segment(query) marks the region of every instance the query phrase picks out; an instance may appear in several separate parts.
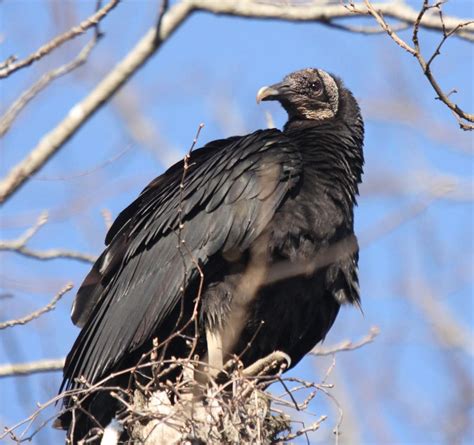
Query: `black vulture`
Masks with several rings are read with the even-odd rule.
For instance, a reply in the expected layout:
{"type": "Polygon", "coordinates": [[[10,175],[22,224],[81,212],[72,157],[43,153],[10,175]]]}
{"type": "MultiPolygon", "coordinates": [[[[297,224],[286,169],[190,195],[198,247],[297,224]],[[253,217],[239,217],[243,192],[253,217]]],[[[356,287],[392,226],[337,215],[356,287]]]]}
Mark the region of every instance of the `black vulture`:
{"type": "MultiPolygon", "coordinates": [[[[208,143],[152,181],[131,204],[120,213],[105,238],[106,247],[79,289],[72,310],[72,321],[82,329],[66,360],[62,389],[79,390],[121,370],[134,366],[145,353],[174,333],[179,332],[167,345],[161,359],[187,356],[192,343],[196,354],[212,368],[221,368],[232,356],[239,356],[246,367],[278,350],[289,356],[289,365],[293,366],[326,336],[343,304],[359,304],[357,239],[354,234],[354,209],[363,167],[363,122],[357,102],[339,78],[320,69],[307,68],[287,75],[282,82],[259,89],[256,101],[278,100],[289,115],[283,130],[267,129],[208,143]],[[194,323],[188,323],[194,313],[194,323]]],[[[69,411],[60,417],[57,426],[70,430],[73,419],[76,438],[98,424],[105,426],[114,415],[116,407],[102,396],[90,395],[73,417],[69,411]]],[[[70,412],[76,401],[69,396],[63,404],[70,412]]],[[[116,378],[116,385],[127,385],[116,378]]]]}

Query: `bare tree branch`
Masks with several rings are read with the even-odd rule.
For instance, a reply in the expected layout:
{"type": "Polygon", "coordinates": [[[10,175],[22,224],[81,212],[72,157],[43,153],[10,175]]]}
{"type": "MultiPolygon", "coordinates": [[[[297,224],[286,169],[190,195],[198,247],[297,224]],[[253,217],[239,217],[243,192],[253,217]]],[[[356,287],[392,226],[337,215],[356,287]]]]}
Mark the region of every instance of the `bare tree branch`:
{"type": "MultiPolygon", "coordinates": [[[[44,136],[30,154],[9,172],[0,184],[0,203],[4,202],[16,191],[64,145],[100,107],[104,105],[155,52],[191,13],[197,11],[207,11],[215,14],[266,19],[276,19],[294,21],[310,21],[324,23],[339,18],[358,17],[370,14],[368,7],[361,3],[351,3],[350,7],[345,5],[313,5],[309,7],[281,6],[252,2],[242,2],[234,0],[187,0],[174,5],[158,21],[160,28],[152,27],[129,53],[99,84],[87,97],[73,107],[65,118],[51,131],[44,136]]],[[[474,27],[472,23],[467,24],[463,20],[445,16],[442,24],[437,17],[423,16],[418,22],[418,26],[431,29],[451,31],[457,36],[474,41],[474,27]]],[[[370,4],[373,10],[406,23],[417,23],[418,14],[402,2],[370,4]]]]}
{"type": "Polygon", "coordinates": [[[58,249],[49,249],[41,251],[29,249],[26,245],[30,240],[48,220],[48,212],[43,212],[39,217],[35,225],[26,231],[18,238],[14,240],[0,240],[0,251],[8,251],[15,252],[27,257],[41,260],[64,259],[71,259],[93,264],[97,258],[94,256],[73,251],[58,249]]]}
{"type": "MultiPolygon", "coordinates": [[[[438,82],[431,70],[441,50],[447,50],[444,46],[449,37],[457,36],[467,41],[474,41],[474,30],[471,22],[453,18],[448,18],[441,14],[440,4],[433,0],[433,6],[427,7],[428,3],[421,0],[417,2],[422,12],[413,9],[402,0],[388,0],[384,3],[369,3],[374,8],[375,16],[366,6],[364,0],[355,3],[342,0],[249,0],[239,2],[235,0],[180,0],[180,2],[173,2],[171,8],[167,9],[167,2],[163,1],[155,31],[151,29],[147,43],[143,45],[138,44],[128,56],[135,63],[134,67],[122,61],[109,74],[109,84],[100,83],[93,92],[71,109],[70,116],[65,117],[59,125],[48,135],[49,139],[43,139],[31,153],[28,164],[20,163],[23,169],[16,170],[16,177],[6,176],[13,182],[9,184],[0,177],[0,202],[5,201],[40,169],[44,166],[46,162],[60,150],[70,137],[74,135],[91,116],[113,97],[121,103],[115,104],[126,122],[129,133],[143,144],[148,144],[152,147],[158,145],[159,140],[151,130],[145,115],[137,116],[137,112],[142,113],[139,96],[136,109],[130,106],[131,101],[116,96],[117,92],[127,81],[157,50],[162,43],[169,38],[173,31],[195,11],[200,11],[231,16],[296,21],[312,21],[322,25],[351,32],[369,34],[388,33],[395,41],[398,37],[405,51],[399,51],[400,55],[406,51],[418,61],[411,67],[417,70],[421,69],[434,89],[438,82]],[[418,42],[418,33],[422,28],[440,31],[440,43],[434,45],[432,54],[426,52],[421,35],[421,46],[418,42]],[[414,35],[411,39],[398,31],[411,29],[414,35]],[[158,28],[168,27],[168,34],[164,36],[163,31],[155,32],[158,28]],[[43,151],[35,151],[42,146],[43,151]],[[452,20],[458,20],[457,26],[452,20]],[[62,125],[62,133],[58,128],[62,125]],[[404,14],[408,9],[409,15],[404,14]],[[369,26],[362,26],[365,22],[369,26]],[[356,18],[355,22],[350,19],[356,18]]],[[[415,218],[438,199],[447,200],[472,200],[472,192],[467,181],[463,180],[464,176],[455,177],[451,175],[420,173],[415,169],[412,174],[405,174],[392,178],[384,172],[375,178],[376,184],[366,182],[366,189],[371,193],[383,193],[392,197],[398,194],[417,195],[414,200],[383,217],[381,221],[368,228],[360,238],[362,248],[384,236],[406,222],[415,218]]],[[[447,360],[451,360],[452,350],[458,356],[460,351],[471,358],[474,350],[469,331],[463,323],[456,319],[455,314],[451,312],[447,301],[441,300],[433,289],[438,290],[439,279],[435,285],[424,288],[415,281],[414,286],[407,291],[408,297],[415,303],[433,331],[434,336],[443,348],[447,360]]],[[[36,224],[16,239],[0,241],[0,250],[13,251],[25,256],[38,259],[71,258],[89,262],[95,260],[92,256],[57,249],[35,250],[27,248],[40,228],[46,223],[47,215],[42,215],[36,224]]],[[[23,360],[12,355],[8,361],[12,364],[0,364],[0,377],[27,375],[38,372],[48,372],[60,370],[64,363],[63,359],[33,361],[29,363],[17,363],[23,360]]],[[[346,254],[358,248],[355,244],[348,243],[344,246],[338,246],[332,251],[326,252],[311,263],[299,265],[293,269],[289,269],[287,264],[276,265],[286,274],[300,274],[324,265],[338,257],[341,252],[346,254]]],[[[452,404],[458,403],[459,407],[454,409],[450,406],[450,412],[460,415],[456,417],[462,420],[451,422],[453,430],[462,428],[457,425],[463,422],[462,413],[468,412],[471,392],[460,380],[462,379],[453,373],[452,382],[453,391],[452,404]],[[464,395],[467,399],[462,406],[458,401],[464,395]]],[[[346,341],[323,348],[319,345],[310,353],[320,356],[328,355],[333,356],[340,351],[351,351],[372,342],[379,332],[375,326],[364,336],[354,341],[346,341]]],[[[36,413],[23,422],[28,431],[15,436],[17,426],[5,429],[5,433],[0,438],[9,436],[12,441],[23,442],[30,439],[48,422],[41,419],[49,414],[41,412],[46,406],[50,406],[49,402],[40,406],[41,418],[36,413]],[[39,427],[33,424],[34,419],[39,427]]],[[[311,384],[302,381],[298,382],[298,387],[311,389],[310,395],[300,404],[301,396],[293,398],[291,394],[294,390],[285,388],[292,401],[286,407],[293,404],[293,409],[302,410],[308,408],[313,397],[321,391],[329,397],[339,399],[338,395],[327,391],[332,390],[332,384],[326,383],[327,375],[321,385],[311,384]]],[[[156,419],[160,413],[144,410],[140,407],[130,405],[131,399],[125,398],[120,388],[116,388],[117,402],[122,404],[126,409],[129,424],[136,420],[148,422],[146,415],[156,419]]],[[[389,107],[391,112],[399,112],[406,124],[418,129],[420,123],[421,107],[409,110],[405,98],[397,98],[400,105],[399,111],[395,110],[393,102],[389,101],[381,104],[385,107],[389,107]]],[[[317,429],[325,416],[315,415],[307,411],[300,411],[294,419],[314,417],[305,427],[304,423],[296,432],[290,432],[284,437],[279,436],[281,441],[290,441],[301,435],[306,434],[317,429]]],[[[60,220],[64,220],[66,214],[76,213],[90,203],[91,197],[97,203],[99,197],[95,194],[86,198],[82,197],[72,202],[69,195],[67,205],[57,210],[60,220]]],[[[360,400],[364,403],[380,406],[381,402],[387,402],[379,387],[374,384],[373,376],[369,377],[373,384],[360,393],[360,400]],[[367,400],[371,391],[377,392],[377,400],[367,400]]],[[[244,396],[253,402],[249,397],[249,391],[257,384],[256,380],[243,381],[233,376],[230,381],[234,385],[245,385],[245,391],[234,393],[229,401],[236,403],[239,410],[243,405],[238,401],[244,396]]],[[[86,386],[83,393],[67,393],[79,396],[78,412],[82,409],[81,402],[87,394],[91,394],[95,391],[109,391],[114,389],[100,383],[86,386]]],[[[352,433],[345,420],[343,430],[344,434],[339,440],[340,421],[335,430],[335,443],[347,441],[357,442],[357,434],[352,433]]],[[[409,399],[410,404],[417,407],[418,416],[422,411],[426,423],[434,419],[429,412],[423,411],[423,405],[432,402],[418,397],[409,399]]],[[[439,134],[438,120],[432,121],[428,114],[423,118],[431,139],[436,139],[439,134]]],[[[444,134],[441,140],[451,151],[457,143],[454,126],[450,126],[449,133],[444,134]]],[[[386,366],[378,371],[381,381],[394,381],[389,378],[395,366],[386,366]]],[[[17,100],[21,101],[45,78],[69,65],[65,65],[46,74],[17,100]]],[[[454,102],[455,98],[446,84],[446,90],[440,90],[444,97],[437,92],[437,98],[446,103],[444,99],[454,102]]],[[[23,218],[22,226],[27,228],[36,215],[29,212],[23,218]]],[[[350,370],[352,376],[361,377],[362,371],[357,372],[357,368],[366,364],[353,363],[350,370]]],[[[85,219],[84,230],[96,231],[96,225],[85,219]]],[[[35,180],[57,180],[68,179],[72,176],[39,178],[39,174],[35,180]]],[[[341,404],[335,403],[340,413],[343,405],[345,418],[347,411],[346,401],[340,399],[341,404]]],[[[103,211],[105,225],[110,227],[111,221],[110,212],[103,211]]],[[[27,98],[11,121],[7,123],[6,131],[23,107],[32,99],[27,98]]],[[[11,58],[8,62],[0,63],[0,71],[15,63],[11,58]]],[[[86,172],[80,172],[71,177],[83,176],[97,170],[96,167],[86,172]]],[[[208,387],[209,391],[220,391],[224,395],[229,393],[216,387],[208,387]]],[[[62,283],[56,283],[49,295],[53,295],[62,283]]],[[[333,374],[331,379],[339,388],[340,384],[333,374]]],[[[369,301],[371,295],[376,293],[366,289],[366,293],[369,301]]],[[[271,116],[267,115],[268,126],[273,126],[271,116]]],[[[392,90],[398,93],[398,87],[391,84],[392,90]]],[[[18,386],[24,386],[25,381],[18,380],[18,386]]],[[[89,189],[95,186],[96,182],[90,181],[89,189]]],[[[100,169],[111,161],[107,161],[99,165],[100,169]]],[[[4,121],[0,119],[0,135],[4,121]]],[[[32,283],[37,291],[40,283],[32,283]]],[[[466,256],[461,253],[461,257],[464,265],[466,256]]],[[[411,320],[404,320],[407,329],[411,320]]],[[[5,255],[10,259],[15,259],[15,255],[5,255]]],[[[433,421],[432,424],[442,425],[442,422],[433,421]]],[[[458,438],[465,437],[465,433],[459,433],[458,438]]],[[[457,131],[464,141],[466,136],[457,131]]],[[[380,110],[377,110],[377,119],[380,119],[380,110]]],[[[9,385],[16,381],[3,381],[9,385]]],[[[469,152],[469,142],[464,152],[469,152]]],[[[19,320],[28,319],[34,313],[19,320]]],[[[376,347],[381,339],[377,340],[373,347],[376,347]]],[[[447,443],[453,443],[451,435],[447,443]]],[[[177,387],[167,388],[173,392],[177,387]]],[[[258,423],[255,432],[263,423],[258,423]]],[[[407,412],[414,414],[408,410],[403,414],[408,417],[407,412]]],[[[419,429],[430,434],[430,430],[419,429]]],[[[310,436],[306,441],[313,443],[310,436]]],[[[381,438],[379,431],[379,437],[375,434],[376,440],[381,438]]],[[[138,364],[134,371],[141,369],[138,364]]],[[[104,62],[102,66],[112,66],[104,62]]],[[[245,418],[253,420],[253,415],[245,418]]],[[[377,425],[373,424],[373,430],[377,429],[377,425]]],[[[69,14],[74,15],[73,7],[69,14]]],[[[397,388],[393,387],[391,391],[396,392],[397,388]]],[[[69,23],[78,23],[75,19],[69,23]]],[[[144,367],[153,367],[153,363],[144,367]]],[[[285,378],[280,383],[284,386],[285,378]]],[[[97,25],[94,31],[99,32],[97,25]]],[[[87,64],[89,71],[92,65],[87,64]]],[[[100,442],[100,432],[97,437],[100,442]]],[[[187,251],[182,254],[190,255],[187,251]]],[[[66,395],[62,394],[57,400],[66,395]]],[[[170,420],[165,416],[164,421],[170,420]]],[[[391,436],[387,433],[384,438],[391,436]]],[[[393,64],[386,64],[392,68],[393,64]]],[[[115,186],[113,193],[117,193],[115,186]]],[[[394,319],[393,323],[400,322],[394,319]]],[[[465,359],[463,354],[460,359],[465,359]]],[[[456,108],[452,111],[456,114],[456,108]]],[[[120,187],[124,187],[120,181],[120,187]]],[[[177,238],[181,240],[179,233],[177,238]]],[[[330,369],[334,368],[334,362],[330,369]]],[[[107,379],[113,379],[113,375],[107,379]]],[[[6,226],[5,220],[2,225],[6,226]]]]}
{"type": "Polygon", "coordinates": [[[407,222],[412,220],[425,211],[435,202],[442,198],[452,191],[449,185],[440,185],[439,189],[432,189],[429,196],[421,196],[414,201],[409,203],[405,206],[398,209],[392,212],[387,213],[379,222],[363,232],[359,237],[359,242],[361,250],[375,241],[382,238],[398,228],[407,222]]]}
{"type": "MultiPolygon", "coordinates": [[[[346,5],[341,3],[321,4],[315,4],[295,6],[290,4],[278,5],[267,3],[258,3],[254,1],[216,0],[191,0],[185,3],[191,4],[194,10],[206,11],[221,15],[227,15],[253,18],[276,19],[291,21],[313,21],[332,26],[333,20],[340,19],[361,17],[371,15],[367,5],[362,2],[351,2],[346,5]]],[[[402,1],[383,2],[374,3],[370,5],[381,14],[406,24],[415,24],[419,13],[402,1]]],[[[474,41],[474,28],[471,24],[464,29],[457,28],[467,20],[454,17],[444,17],[444,26],[447,31],[454,31],[457,36],[467,40],[474,41]]],[[[428,29],[442,31],[443,26],[437,16],[425,16],[419,26],[428,29]]],[[[360,32],[360,30],[347,28],[352,32],[360,32]]]]}
{"type": "Polygon", "coordinates": [[[318,356],[322,356],[331,355],[343,351],[350,351],[361,348],[365,345],[373,342],[375,338],[379,335],[380,329],[376,326],[372,326],[368,334],[363,337],[363,338],[356,342],[349,340],[344,341],[336,345],[329,347],[324,347],[321,345],[316,346],[310,353],[310,354],[318,356]]]}
{"type": "Polygon", "coordinates": [[[27,90],[14,102],[0,119],[0,136],[3,136],[9,129],[13,122],[19,114],[30,101],[56,79],[69,73],[86,62],[93,48],[97,42],[97,38],[95,36],[80,52],[72,61],[52,70],[44,75],[27,90]]]}
{"type": "Polygon", "coordinates": [[[405,290],[408,296],[422,312],[425,318],[430,325],[440,344],[448,348],[460,349],[470,356],[474,356],[474,342],[471,331],[467,326],[463,325],[447,305],[436,294],[424,280],[420,280],[415,282],[407,282],[405,286],[405,290]]]}
{"type": "Polygon", "coordinates": [[[65,294],[73,288],[73,283],[68,283],[60,290],[48,304],[42,308],[39,309],[24,317],[17,319],[10,320],[0,323],[0,330],[18,325],[23,325],[29,322],[54,309],[57,303],[62,297],[65,294]]]}
{"type": "Polygon", "coordinates": [[[74,106],[63,120],[51,131],[45,135],[27,157],[11,170],[0,184],[0,203],[2,203],[16,191],[61,148],[96,111],[145,63],[188,15],[191,10],[187,3],[179,3],[171,10],[166,13],[160,22],[160,29],[158,30],[154,27],[148,31],[135,47],[99,84],[88,96],[74,106]]]}
{"type": "Polygon", "coordinates": [[[111,106],[118,116],[124,123],[123,128],[129,138],[152,153],[158,159],[160,163],[166,166],[172,165],[182,153],[168,141],[164,137],[157,125],[157,123],[144,113],[143,106],[143,96],[135,85],[129,84],[114,96],[111,106]]]}
{"type": "Polygon", "coordinates": [[[301,436],[306,435],[307,435],[308,432],[312,432],[317,431],[320,427],[322,422],[323,422],[327,419],[327,415],[321,415],[318,420],[314,422],[309,426],[301,429],[293,433],[291,433],[282,438],[275,441],[273,443],[277,444],[278,443],[288,443],[288,441],[291,441],[301,436]]]}
{"type": "Polygon", "coordinates": [[[65,358],[59,359],[44,359],[36,361],[25,363],[19,363],[0,365],[0,378],[5,377],[16,376],[20,376],[31,375],[31,374],[48,372],[59,371],[63,369],[65,358]]]}
{"type": "Polygon", "coordinates": [[[104,223],[106,230],[109,230],[113,223],[113,218],[111,213],[109,209],[104,208],[101,210],[101,214],[104,220],[104,223]]]}
{"type": "Polygon", "coordinates": [[[11,74],[20,69],[28,66],[40,59],[64,43],[86,32],[89,28],[94,27],[118,4],[120,0],[112,0],[91,16],[76,26],[70,29],[66,32],[56,37],[41,47],[25,59],[16,62],[16,57],[11,56],[2,64],[2,68],[0,70],[0,78],[8,77],[11,74]]]}
{"type": "MultiPolygon", "coordinates": [[[[337,29],[354,33],[371,35],[369,34],[383,34],[387,32],[378,26],[355,26],[347,25],[337,22],[331,22],[326,23],[327,26],[337,29]]],[[[411,25],[402,23],[392,28],[396,31],[401,31],[409,28],[411,25]]]]}
{"type": "Polygon", "coordinates": [[[412,35],[413,46],[411,46],[401,38],[397,34],[394,29],[385,20],[381,11],[368,0],[364,0],[369,13],[374,17],[384,31],[402,48],[416,58],[422,69],[425,76],[437,94],[436,98],[448,106],[458,120],[461,129],[466,130],[474,130],[474,114],[467,113],[456,104],[449,98],[450,94],[447,94],[443,91],[431,70],[431,65],[434,59],[440,55],[440,50],[448,38],[454,35],[464,29],[471,29],[474,24],[474,20],[465,20],[452,27],[446,27],[446,18],[443,14],[441,9],[442,1],[430,7],[429,0],[424,0],[422,7],[413,25],[413,37],[412,35]],[[431,9],[437,9],[439,14],[437,18],[444,36],[427,62],[422,54],[419,42],[419,31],[422,26],[423,20],[427,13],[431,9]]]}

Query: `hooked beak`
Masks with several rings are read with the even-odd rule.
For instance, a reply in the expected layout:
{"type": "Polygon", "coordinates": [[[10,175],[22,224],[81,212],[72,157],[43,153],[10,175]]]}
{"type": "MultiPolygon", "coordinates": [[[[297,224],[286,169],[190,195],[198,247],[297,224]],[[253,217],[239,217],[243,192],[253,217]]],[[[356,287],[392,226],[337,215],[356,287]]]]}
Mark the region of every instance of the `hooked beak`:
{"type": "Polygon", "coordinates": [[[265,86],[259,89],[256,98],[256,102],[259,103],[262,101],[274,100],[278,99],[285,94],[286,86],[283,82],[279,83],[269,86],[265,86]]]}

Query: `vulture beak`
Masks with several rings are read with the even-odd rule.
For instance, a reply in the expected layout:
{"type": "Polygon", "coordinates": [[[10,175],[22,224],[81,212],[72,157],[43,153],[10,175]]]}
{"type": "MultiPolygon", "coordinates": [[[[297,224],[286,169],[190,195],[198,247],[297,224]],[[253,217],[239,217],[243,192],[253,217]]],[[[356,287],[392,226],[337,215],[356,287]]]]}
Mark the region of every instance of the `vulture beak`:
{"type": "Polygon", "coordinates": [[[260,103],[261,101],[276,100],[285,94],[286,89],[286,85],[282,82],[283,83],[279,83],[269,86],[265,86],[259,89],[256,98],[256,103],[260,103]]]}

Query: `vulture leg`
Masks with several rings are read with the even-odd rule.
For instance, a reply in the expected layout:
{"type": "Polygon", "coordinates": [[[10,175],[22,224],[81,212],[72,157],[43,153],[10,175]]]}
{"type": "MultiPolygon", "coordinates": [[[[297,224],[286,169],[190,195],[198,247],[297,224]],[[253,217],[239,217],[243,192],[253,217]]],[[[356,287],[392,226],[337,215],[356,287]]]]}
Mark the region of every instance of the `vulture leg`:
{"type": "Polygon", "coordinates": [[[279,373],[287,369],[291,366],[291,359],[289,355],[281,351],[277,350],[262,358],[250,365],[242,371],[243,375],[247,377],[255,377],[263,375],[270,375],[275,373],[279,373]]]}
{"type": "Polygon", "coordinates": [[[224,364],[223,354],[223,345],[222,334],[221,330],[217,329],[213,330],[206,328],[206,337],[208,353],[208,372],[210,377],[215,378],[223,368],[224,364]]]}

